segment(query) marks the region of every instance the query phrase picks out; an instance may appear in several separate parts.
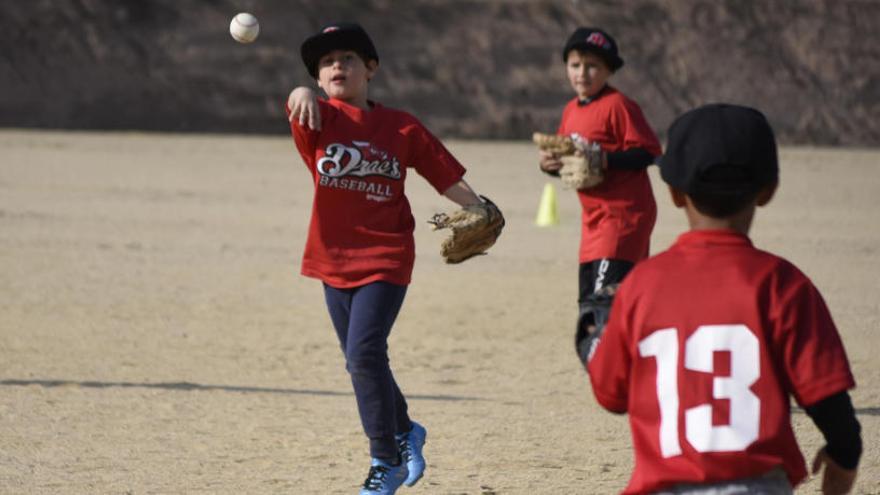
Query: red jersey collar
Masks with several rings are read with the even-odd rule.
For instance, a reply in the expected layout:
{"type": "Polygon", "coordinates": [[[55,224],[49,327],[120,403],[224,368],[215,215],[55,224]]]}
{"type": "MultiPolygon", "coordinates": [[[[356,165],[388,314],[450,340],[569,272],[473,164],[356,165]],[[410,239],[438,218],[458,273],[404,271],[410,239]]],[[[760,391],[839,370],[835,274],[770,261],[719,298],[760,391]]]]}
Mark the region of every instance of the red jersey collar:
{"type": "Polygon", "coordinates": [[[578,97],[575,98],[577,101],[578,106],[585,106],[593,102],[606,95],[613,93],[618,91],[607,83],[599,90],[595,96],[589,97],[585,99],[581,99],[578,97]]]}
{"type": "Polygon", "coordinates": [[[752,246],[752,242],[748,236],[732,229],[707,229],[703,230],[691,230],[680,235],[675,242],[675,246],[696,246],[723,245],[731,245],[752,246]]]}
{"type": "Polygon", "coordinates": [[[365,110],[338,99],[331,98],[324,101],[358,121],[363,121],[367,115],[376,110],[382,108],[382,105],[372,100],[368,100],[367,102],[370,108],[369,110],[365,110]]]}
{"type": "Polygon", "coordinates": [[[367,100],[368,105],[370,108],[370,110],[364,110],[360,108],[350,104],[342,100],[332,98],[324,100],[332,105],[338,108],[353,109],[358,111],[365,112],[371,111],[381,107],[381,104],[372,100],[367,100]]]}

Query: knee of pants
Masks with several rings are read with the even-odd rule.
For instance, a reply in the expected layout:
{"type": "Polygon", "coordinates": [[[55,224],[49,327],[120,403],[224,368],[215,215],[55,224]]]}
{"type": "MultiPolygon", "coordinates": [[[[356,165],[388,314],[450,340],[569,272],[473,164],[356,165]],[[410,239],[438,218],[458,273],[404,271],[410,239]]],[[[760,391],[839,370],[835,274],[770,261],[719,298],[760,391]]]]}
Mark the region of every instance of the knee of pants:
{"type": "Polygon", "coordinates": [[[576,326],[576,332],[580,332],[583,328],[585,330],[587,326],[595,324],[594,306],[588,302],[579,302],[578,315],[576,326]]]}
{"type": "Polygon", "coordinates": [[[347,357],[346,368],[350,374],[359,375],[383,373],[388,367],[388,358],[386,353],[374,353],[357,353],[347,357]]]}

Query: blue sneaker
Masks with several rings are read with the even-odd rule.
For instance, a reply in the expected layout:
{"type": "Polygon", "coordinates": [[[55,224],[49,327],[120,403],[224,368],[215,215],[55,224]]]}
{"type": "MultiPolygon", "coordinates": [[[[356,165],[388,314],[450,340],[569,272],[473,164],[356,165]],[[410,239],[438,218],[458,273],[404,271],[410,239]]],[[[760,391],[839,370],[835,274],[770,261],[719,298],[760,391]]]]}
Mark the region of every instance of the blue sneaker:
{"type": "Polygon", "coordinates": [[[426,465],[422,452],[423,447],[426,441],[427,432],[423,426],[415,422],[412,422],[412,428],[409,432],[395,436],[398,442],[400,454],[403,462],[407,467],[409,473],[404,483],[407,486],[413,486],[422,478],[426,465]]]}
{"type": "Polygon", "coordinates": [[[373,457],[368,475],[360,491],[360,495],[393,495],[408,476],[408,472],[406,463],[402,462],[397,466],[393,466],[373,457]]]}

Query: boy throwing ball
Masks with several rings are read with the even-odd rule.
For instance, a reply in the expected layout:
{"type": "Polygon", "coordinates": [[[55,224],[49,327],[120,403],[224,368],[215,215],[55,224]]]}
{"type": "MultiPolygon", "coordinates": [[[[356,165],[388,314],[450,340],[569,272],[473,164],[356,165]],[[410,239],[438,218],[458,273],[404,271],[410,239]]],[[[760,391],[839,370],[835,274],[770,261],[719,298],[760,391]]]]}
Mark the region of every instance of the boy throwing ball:
{"type": "Polygon", "coordinates": [[[754,109],[716,103],[680,115],[670,128],[667,152],[660,160],[661,174],[669,186],[674,204],[685,210],[691,230],[681,235],[670,249],[635,266],[617,291],[608,324],[590,337],[597,340],[587,366],[595,397],[606,410],[629,414],[635,453],[635,468],[625,493],[724,494],[787,494],[808,475],[791,426],[789,396],[793,396],[821,431],[827,443],[816,455],[812,471],[824,469],[823,494],[847,494],[853,486],[861,453],[860,428],[847,390],[856,386],[842,343],[824,300],[809,279],[787,260],[755,248],[747,237],[756,208],[770,202],[779,181],[775,136],[763,115],[754,109]]]}
{"type": "Polygon", "coordinates": [[[446,259],[457,263],[491,246],[503,226],[503,217],[490,201],[479,198],[463,179],[465,169],[419,121],[408,113],[388,108],[368,98],[369,83],[378,70],[379,57],[370,37],[360,25],[334,22],[304,41],[300,51],[307,70],[328,98],[319,98],[311,88],[302,86],[291,91],[286,107],[295,144],[311,175],[315,189],[309,231],[302,263],[302,274],[322,281],[327,308],[346,360],[364,432],[369,439],[370,467],[360,495],[391,495],[403,484],[413,486],[422,476],[426,466],[422,451],[427,435],[426,428],[409,418],[407,402],[390,371],[387,339],[405,298],[416,256],[413,235],[415,224],[403,186],[408,173],[415,171],[425,178],[438,192],[464,208],[465,213],[435,220],[444,227],[460,218],[481,218],[480,212],[486,212],[489,237],[468,245],[476,250],[446,259]]]}

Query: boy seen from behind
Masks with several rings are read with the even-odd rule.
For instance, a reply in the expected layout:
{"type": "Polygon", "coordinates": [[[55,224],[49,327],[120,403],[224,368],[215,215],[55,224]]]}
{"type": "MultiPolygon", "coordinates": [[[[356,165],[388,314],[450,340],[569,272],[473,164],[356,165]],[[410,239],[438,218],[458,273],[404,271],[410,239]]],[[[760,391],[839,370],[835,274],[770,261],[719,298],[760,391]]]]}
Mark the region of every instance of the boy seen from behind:
{"type": "Polygon", "coordinates": [[[825,302],[812,282],[790,262],[752,246],[748,234],[756,208],[770,202],[779,181],[775,137],[764,116],[752,108],[714,103],[680,115],[669,130],[667,151],[660,161],[662,179],[668,183],[674,204],[684,209],[691,227],[668,250],[636,265],[617,291],[607,326],[596,334],[587,366],[595,397],[606,410],[629,414],[635,454],[634,472],[624,493],[726,494],[743,493],[789,494],[807,475],[806,463],[798,447],[790,420],[790,395],[803,408],[823,434],[827,444],[818,451],[812,466],[814,474],[824,467],[822,489],[825,494],[848,494],[854,483],[862,447],[860,429],[848,392],[855,384],[842,343],[825,302]]]}

